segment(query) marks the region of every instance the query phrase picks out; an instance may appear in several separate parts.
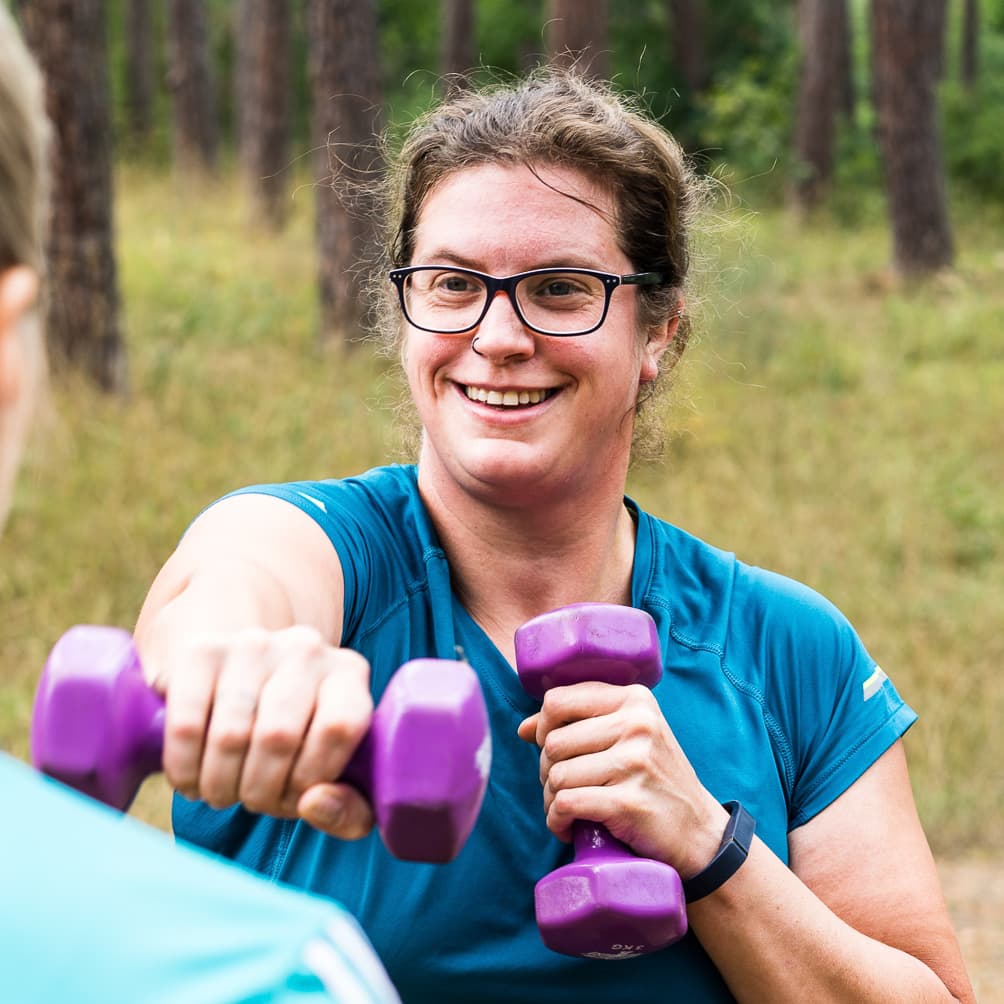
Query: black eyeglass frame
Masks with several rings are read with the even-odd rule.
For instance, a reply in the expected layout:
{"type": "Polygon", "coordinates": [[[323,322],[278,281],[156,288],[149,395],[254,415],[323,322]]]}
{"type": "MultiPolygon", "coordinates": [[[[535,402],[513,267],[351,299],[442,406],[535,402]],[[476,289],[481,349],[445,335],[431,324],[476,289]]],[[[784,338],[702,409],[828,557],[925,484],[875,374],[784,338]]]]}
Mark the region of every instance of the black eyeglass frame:
{"type": "Polygon", "coordinates": [[[612,291],[621,285],[649,286],[661,284],[664,280],[662,273],[650,271],[619,275],[596,270],[572,267],[541,268],[505,277],[498,277],[467,268],[436,265],[420,265],[393,269],[387,274],[397,289],[404,317],[414,328],[436,334],[457,335],[471,331],[482,322],[498,292],[505,292],[517,316],[523,325],[536,333],[551,337],[576,337],[592,333],[602,326],[608,313],[612,291]],[[554,332],[535,327],[525,317],[516,298],[516,285],[523,279],[547,274],[564,275],[584,275],[602,280],[605,297],[603,310],[597,323],[588,329],[571,332],[554,332]],[[481,312],[475,321],[461,328],[445,330],[417,324],[412,320],[405,302],[405,282],[410,275],[423,271],[440,271],[472,276],[482,281],[486,288],[486,298],[481,312]]]}

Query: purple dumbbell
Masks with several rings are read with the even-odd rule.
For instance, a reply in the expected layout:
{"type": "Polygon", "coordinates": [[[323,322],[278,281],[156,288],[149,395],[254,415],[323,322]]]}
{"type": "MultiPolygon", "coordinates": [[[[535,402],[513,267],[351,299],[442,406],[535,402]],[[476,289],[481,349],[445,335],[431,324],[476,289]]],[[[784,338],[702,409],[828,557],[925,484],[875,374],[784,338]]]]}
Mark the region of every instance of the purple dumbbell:
{"type": "MultiPolygon", "coordinates": [[[[600,824],[578,819],[573,824],[574,861],[539,880],[535,888],[536,916],[542,939],[550,949],[564,954],[602,959],[629,958],[659,950],[681,938],[688,931],[684,895],[678,872],[665,863],[639,857],[600,824]]],[[[592,680],[619,685],[641,684],[653,688],[662,676],[661,649],[654,621],[645,611],[613,604],[586,603],[570,605],[534,618],[515,631],[517,671],[525,691],[542,700],[548,689],[592,680]]]]}
{"type": "MultiPolygon", "coordinates": [[[[467,663],[452,660],[420,659],[407,662],[394,674],[374,712],[371,727],[341,777],[359,788],[371,802],[383,841],[392,854],[404,860],[444,863],[455,858],[474,826],[486,788],[492,751],[487,713],[478,677],[467,663]]],[[[164,723],[164,700],[146,684],[130,633],[117,628],[81,625],[68,630],[53,648],[39,681],[32,719],[31,758],[37,769],[123,812],[131,803],[143,779],[161,769],[164,723]]]]}

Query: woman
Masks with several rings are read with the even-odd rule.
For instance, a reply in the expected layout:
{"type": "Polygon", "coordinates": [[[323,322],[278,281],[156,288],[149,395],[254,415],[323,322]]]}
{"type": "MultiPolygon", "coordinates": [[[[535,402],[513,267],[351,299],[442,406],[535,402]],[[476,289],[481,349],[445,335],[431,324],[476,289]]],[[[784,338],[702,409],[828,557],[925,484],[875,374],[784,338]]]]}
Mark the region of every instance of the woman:
{"type": "MultiPolygon", "coordinates": [[[[355,922],[332,903],[276,887],[194,851],[175,847],[162,833],[116,815],[44,779],[0,751],[0,786],[6,803],[0,834],[0,968],[3,1000],[25,1004],[73,1001],[77,1004],[153,1001],[230,1002],[252,1000],[389,1004],[398,999],[355,922]]],[[[6,8],[0,5],[0,529],[6,513],[18,457],[44,371],[41,327],[33,309],[42,265],[40,247],[46,129],[41,80],[6,8]]]]}
{"type": "Polygon", "coordinates": [[[405,144],[393,183],[386,310],[422,428],[418,465],[382,468],[346,480],[253,487],[221,500],[196,519],[152,587],[137,628],[145,662],[168,698],[165,771],[184,798],[175,801],[175,832],[271,875],[343,900],[364,924],[405,1001],[932,1001],[973,1000],[915,807],[899,739],[915,719],[838,612],[808,589],[741,563],[641,511],[623,496],[638,407],[684,350],[689,219],[698,207],[698,188],[673,140],[599,87],[553,71],[493,92],[458,97],[420,121],[405,144]],[[394,861],[371,834],[372,814],[359,793],[335,780],[367,726],[373,701],[396,666],[411,656],[450,657],[459,646],[481,676],[493,723],[493,772],[479,822],[459,858],[440,869],[394,861]],[[534,922],[533,883],[565,861],[572,819],[599,821],[632,848],[714,888],[690,906],[688,937],[661,951],[615,963],[562,956],[543,947],[534,922]],[[655,690],[585,683],[550,690],[541,705],[523,693],[513,669],[515,629],[540,613],[583,600],[643,607],[656,621],[666,671],[655,690]],[[722,843],[733,799],[755,817],[757,838],[732,877],[709,884],[706,870],[722,843]]]}

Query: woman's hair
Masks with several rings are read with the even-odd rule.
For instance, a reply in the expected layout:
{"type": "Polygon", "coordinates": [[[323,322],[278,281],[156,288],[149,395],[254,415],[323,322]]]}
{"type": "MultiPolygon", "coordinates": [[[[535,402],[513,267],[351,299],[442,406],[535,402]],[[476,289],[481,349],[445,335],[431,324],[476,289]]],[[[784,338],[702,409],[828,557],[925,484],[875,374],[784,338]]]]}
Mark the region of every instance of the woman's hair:
{"type": "MultiPolygon", "coordinates": [[[[42,235],[47,193],[46,159],[49,131],[40,72],[26,48],[6,6],[0,4],[0,275],[13,266],[28,265],[41,275],[43,271],[42,235]]],[[[17,465],[38,391],[44,380],[45,360],[42,328],[37,310],[20,320],[17,330],[6,337],[18,338],[17,349],[22,362],[20,378],[21,390],[16,400],[0,410],[0,529],[8,509],[17,465]]]]}
{"type": "MultiPolygon", "coordinates": [[[[548,67],[514,83],[458,93],[417,120],[390,164],[386,186],[386,229],[380,273],[411,264],[416,228],[427,197],[447,177],[466,168],[482,165],[522,165],[531,170],[544,165],[578,170],[610,195],[615,211],[613,226],[622,251],[638,271],[658,271],[665,277],[662,286],[638,287],[642,330],[672,317],[686,296],[691,259],[689,239],[692,223],[705,202],[706,184],[691,168],[679,144],[634,103],[605,84],[584,79],[573,71],[548,67]]],[[[397,343],[400,329],[400,315],[390,282],[379,287],[378,336],[388,347],[397,343]]],[[[663,356],[660,378],[673,367],[689,338],[689,317],[683,316],[672,345],[663,356]]],[[[635,451],[651,452],[653,429],[636,424],[635,451]]],[[[646,398],[653,398],[662,379],[646,388],[646,398]]]]}

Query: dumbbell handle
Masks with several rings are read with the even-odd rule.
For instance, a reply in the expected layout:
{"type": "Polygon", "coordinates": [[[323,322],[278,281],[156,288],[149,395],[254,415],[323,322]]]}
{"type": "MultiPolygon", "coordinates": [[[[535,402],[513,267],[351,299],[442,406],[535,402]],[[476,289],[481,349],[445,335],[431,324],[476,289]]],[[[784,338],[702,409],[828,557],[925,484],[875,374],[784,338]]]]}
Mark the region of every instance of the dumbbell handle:
{"type": "MultiPolygon", "coordinates": [[[[373,714],[370,728],[340,778],[356,786],[372,803],[378,826],[393,854],[411,860],[446,861],[458,852],[474,824],[486,786],[490,757],[490,737],[483,697],[475,674],[467,664],[451,660],[421,659],[404,664],[392,678],[373,714]]],[[[81,625],[66,632],[53,649],[38,685],[31,734],[32,760],[39,770],[121,811],[127,809],[143,779],[162,769],[165,710],[164,699],[146,683],[131,636],[121,629],[81,625]]]]}

